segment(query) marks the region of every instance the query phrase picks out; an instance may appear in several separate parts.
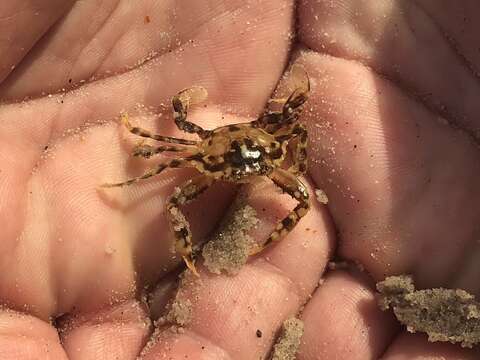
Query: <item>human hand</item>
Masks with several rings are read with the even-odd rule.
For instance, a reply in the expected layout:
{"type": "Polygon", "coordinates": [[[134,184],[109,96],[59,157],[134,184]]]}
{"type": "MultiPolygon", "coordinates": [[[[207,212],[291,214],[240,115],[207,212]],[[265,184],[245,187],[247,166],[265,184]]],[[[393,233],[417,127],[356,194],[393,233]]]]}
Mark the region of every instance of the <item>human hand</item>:
{"type": "MultiPolygon", "coordinates": [[[[479,172],[477,149],[465,132],[477,132],[474,76],[432,24],[440,22],[461,47],[463,55],[475,67],[474,40],[455,35],[455,20],[441,20],[448,10],[426,6],[436,21],[415,18],[425,12],[396,6],[371,9],[368,2],[316,3],[306,1],[298,4],[298,44],[312,49],[293,52],[312,80],[312,91],[303,118],[310,130],[310,187],[325,188],[330,200],[328,210],[314,201],[312,209],[287,238],[256,256],[234,277],[211,275],[200,266],[201,282],[187,283],[183,293],[192,300],[192,320],[180,334],[165,330],[152,333],[151,314],[158,312],[176,278],[168,275],[180,261],[170,253],[171,239],[162,207],[173,188],[193,174],[181,169],[121,190],[98,192],[98,184],[133,177],[159,160],[131,160],[132,141],[116,120],[124,110],[144,127],[169,135],[181,135],[174,130],[168,99],[180,89],[198,84],[209,90],[208,108],[194,113],[193,119],[207,129],[227,123],[249,121],[261,112],[288,60],[294,23],[292,1],[242,2],[226,1],[158,3],[148,2],[113,2],[68,4],[42,1],[42,9],[5,9],[2,33],[20,36],[3,48],[1,97],[4,103],[0,108],[0,174],[2,242],[0,295],[5,308],[1,316],[5,333],[0,342],[1,358],[37,357],[48,353],[51,358],[133,358],[143,351],[145,358],[228,358],[251,359],[266,356],[281,322],[307,303],[302,315],[306,328],[298,358],[375,358],[384,353],[396,359],[432,354],[461,358],[475,358],[475,352],[426,342],[423,336],[400,334],[393,318],[377,309],[373,296],[374,281],[363,275],[337,271],[327,274],[322,287],[315,288],[336,248],[340,257],[359,261],[375,280],[401,272],[413,273],[423,285],[459,286],[475,292],[475,225],[478,221],[476,178],[479,172]],[[433,46],[423,53],[409,36],[409,25],[419,37],[428,36],[433,46]],[[145,307],[140,295],[159,282],[152,308],[145,307]],[[436,121],[440,114],[448,120],[456,119],[464,133],[436,121]],[[437,68],[430,67],[437,52],[443,54],[437,68]],[[457,75],[441,78],[447,70],[457,75]],[[30,30],[13,32],[13,26],[30,30]]],[[[230,187],[217,186],[191,205],[186,212],[198,241],[211,231],[234,196],[230,187]]],[[[250,203],[257,209],[261,223],[254,235],[263,239],[290,202],[271,192],[248,191],[250,203]],[[264,203],[275,201],[273,212],[261,212],[264,203]]]]}
{"type": "MultiPolygon", "coordinates": [[[[480,167],[478,148],[480,124],[477,119],[480,108],[476,99],[479,91],[476,75],[480,60],[472,34],[476,33],[475,19],[480,13],[478,6],[465,2],[451,4],[428,1],[407,2],[329,1],[302,1],[299,10],[299,41],[310,50],[302,58],[310,75],[316,80],[310,103],[311,109],[304,118],[310,129],[310,173],[312,180],[328,194],[330,213],[337,230],[337,253],[339,257],[356,261],[377,281],[388,275],[407,273],[413,274],[419,287],[438,287],[463,288],[478,295],[477,273],[479,216],[478,205],[480,194],[477,186],[480,167]]],[[[382,359],[472,359],[478,357],[478,351],[462,349],[458,346],[428,343],[424,334],[408,334],[368,305],[371,301],[373,282],[362,283],[354,276],[332,272],[313,296],[303,313],[306,323],[305,358],[312,359],[321,352],[325,358],[377,358],[383,353],[382,359]]]]}

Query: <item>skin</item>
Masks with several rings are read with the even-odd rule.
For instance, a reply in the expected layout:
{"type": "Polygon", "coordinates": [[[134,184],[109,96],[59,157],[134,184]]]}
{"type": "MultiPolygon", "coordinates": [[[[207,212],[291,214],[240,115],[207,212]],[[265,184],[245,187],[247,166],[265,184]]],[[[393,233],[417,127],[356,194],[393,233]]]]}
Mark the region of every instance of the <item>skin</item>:
{"type": "MultiPolygon", "coordinates": [[[[459,287],[478,295],[480,213],[479,160],[480,109],[478,77],[480,62],[477,39],[480,7],[475,1],[384,1],[372,7],[369,0],[318,1],[306,0],[294,4],[287,0],[243,1],[226,0],[178,1],[113,1],[82,2],[26,0],[0,4],[0,80],[0,231],[0,284],[0,358],[5,359],[49,358],[54,359],[133,359],[141,352],[146,359],[161,358],[250,359],[266,357],[282,321],[302,310],[305,332],[298,359],[433,359],[476,359],[479,352],[447,344],[430,344],[422,334],[408,334],[376,306],[373,294],[374,284],[389,274],[412,273],[419,288],[436,286],[459,287]],[[251,121],[262,111],[290,59],[305,66],[313,86],[302,118],[310,133],[308,186],[324,189],[330,199],[327,207],[312,201],[312,209],[286,239],[258,254],[234,277],[211,275],[199,264],[202,283],[187,283],[183,295],[192,299],[193,319],[182,334],[162,329],[154,333],[150,318],[159,313],[170,293],[175,276],[167,274],[182,262],[168,251],[172,243],[163,209],[173,188],[192,176],[193,171],[180,169],[134,186],[100,192],[98,184],[136,176],[159,159],[140,161],[130,155],[135,143],[118,122],[120,111],[128,111],[133,122],[171,137],[180,135],[174,127],[168,102],[178,90],[194,85],[204,86],[210,95],[206,106],[191,114],[197,123],[207,129],[239,121],[251,121]],[[361,262],[366,272],[336,270],[325,273],[326,264],[333,256],[361,262]],[[140,301],[143,291],[158,286],[151,309],[140,301]],[[293,45],[290,41],[294,29],[298,29],[293,45]]],[[[201,240],[211,231],[234,197],[233,188],[218,184],[186,209],[195,240],[201,240]]],[[[253,235],[262,240],[292,205],[292,201],[255,184],[244,189],[251,205],[258,210],[260,224],[253,235]]]]}

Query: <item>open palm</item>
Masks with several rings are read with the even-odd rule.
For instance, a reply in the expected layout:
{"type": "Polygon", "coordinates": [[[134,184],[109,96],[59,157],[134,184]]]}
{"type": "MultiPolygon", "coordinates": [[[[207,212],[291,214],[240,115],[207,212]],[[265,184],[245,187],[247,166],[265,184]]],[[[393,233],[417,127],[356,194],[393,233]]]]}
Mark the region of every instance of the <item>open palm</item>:
{"type": "MultiPolygon", "coordinates": [[[[150,358],[239,359],[266,358],[282,321],[304,308],[301,317],[306,324],[298,359],[399,359],[432,358],[467,359],[479,357],[477,352],[443,344],[429,344],[424,336],[403,333],[389,314],[378,310],[373,296],[374,282],[390,274],[412,273],[420,286],[461,287],[478,294],[480,214],[479,101],[480,55],[476,38],[480,8],[472,0],[445,4],[429,0],[372,2],[367,0],[335,1],[251,1],[221,0],[64,2],[25,0],[1,6],[0,80],[0,242],[0,298],[2,302],[0,358],[132,359],[139,355],[150,358]],[[206,87],[210,95],[205,105],[192,113],[192,119],[207,128],[254,119],[262,110],[289,62],[300,62],[311,78],[312,90],[302,117],[310,133],[308,186],[325,190],[329,198],[328,208],[313,201],[312,209],[287,238],[256,256],[234,277],[210,275],[200,264],[201,282],[186,283],[184,289],[193,306],[192,320],[180,334],[161,328],[155,332],[151,320],[167,300],[176,276],[169,275],[181,261],[170,252],[172,241],[164,211],[165,202],[175,187],[193,174],[191,170],[176,170],[126,188],[100,191],[98,185],[135,176],[159,161],[131,159],[130,153],[135,141],[117,122],[121,111],[128,112],[135,123],[166,135],[181,135],[173,126],[169,99],[180,90],[196,84],[206,87]],[[353,260],[365,267],[365,273],[338,270],[323,274],[331,257],[353,260]],[[143,294],[159,283],[151,308],[144,305],[143,294]]],[[[186,209],[195,239],[200,241],[213,229],[234,197],[234,188],[219,183],[186,209]]],[[[292,202],[272,191],[255,191],[255,186],[245,189],[262,222],[254,234],[264,238],[292,202]],[[265,202],[273,204],[272,211],[261,212],[265,202]]]]}

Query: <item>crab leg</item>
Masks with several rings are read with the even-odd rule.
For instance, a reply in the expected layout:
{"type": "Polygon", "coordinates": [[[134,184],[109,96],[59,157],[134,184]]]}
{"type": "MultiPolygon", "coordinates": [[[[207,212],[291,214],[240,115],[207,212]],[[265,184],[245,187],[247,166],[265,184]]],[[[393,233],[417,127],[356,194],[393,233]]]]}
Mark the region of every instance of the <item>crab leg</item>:
{"type": "Polygon", "coordinates": [[[305,174],[307,169],[307,153],[306,151],[308,143],[308,135],[306,127],[302,124],[296,123],[292,129],[292,133],[294,137],[298,137],[298,141],[295,148],[294,159],[293,157],[294,164],[287,170],[297,175],[300,174],[305,174]]]}
{"type": "Polygon", "coordinates": [[[121,120],[124,125],[128,130],[130,132],[134,134],[142,137],[149,138],[159,141],[170,143],[180,144],[187,145],[196,145],[198,142],[194,141],[182,139],[154,134],[147,130],[137,127],[131,125],[128,119],[128,114],[121,114],[121,120]]]}
{"type": "Polygon", "coordinates": [[[190,163],[188,160],[180,158],[181,159],[175,159],[165,162],[160,163],[156,167],[149,170],[141,176],[133,178],[123,182],[119,183],[113,183],[109,184],[109,183],[101,185],[103,187],[108,187],[106,188],[115,187],[120,187],[130,185],[141,180],[147,179],[160,173],[164,170],[168,168],[173,168],[188,167],[190,163]]]}
{"type": "Polygon", "coordinates": [[[190,227],[188,222],[179,208],[180,205],[184,205],[191,201],[207,189],[214,181],[212,178],[205,175],[200,175],[186,182],[178,189],[175,192],[167,202],[166,209],[175,238],[175,250],[181,255],[187,266],[194,274],[198,276],[194,263],[194,258],[192,246],[192,239],[190,227]]]}
{"type": "Polygon", "coordinates": [[[191,122],[186,120],[187,116],[187,111],[190,105],[198,103],[206,99],[208,94],[205,88],[198,86],[183,90],[173,97],[172,102],[174,113],[174,120],[178,128],[183,131],[190,133],[196,133],[200,138],[205,139],[210,133],[210,131],[206,130],[195,124],[191,122]]]}
{"type": "Polygon", "coordinates": [[[146,144],[141,143],[135,146],[133,150],[133,156],[140,157],[149,158],[160,153],[165,152],[181,152],[189,150],[187,147],[179,146],[168,146],[170,145],[153,146],[146,144]]]}
{"type": "Polygon", "coordinates": [[[310,207],[308,190],[294,175],[283,169],[277,167],[269,176],[274,183],[300,203],[282,220],[278,222],[274,230],[263,244],[256,247],[249,254],[253,255],[261,251],[266,247],[273,242],[281,240],[285,236],[293,229],[302,217],[306,215],[310,207]]]}

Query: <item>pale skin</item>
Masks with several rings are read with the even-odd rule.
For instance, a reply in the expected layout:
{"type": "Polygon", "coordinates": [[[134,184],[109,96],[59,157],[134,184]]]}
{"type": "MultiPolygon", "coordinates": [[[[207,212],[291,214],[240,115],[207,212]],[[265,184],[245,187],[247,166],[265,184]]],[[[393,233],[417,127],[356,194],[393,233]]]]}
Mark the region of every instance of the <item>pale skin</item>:
{"type": "MultiPolygon", "coordinates": [[[[439,286],[460,287],[479,296],[480,152],[478,148],[480,129],[478,26],[480,7],[476,2],[384,1],[373,7],[371,1],[299,1],[294,15],[292,1],[136,1],[106,1],[67,3],[66,1],[10,1],[0,7],[0,80],[0,240],[1,358],[93,359],[100,358],[133,359],[143,351],[145,359],[170,358],[247,359],[266,357],[281,322],[306,305],[301,316],[306,328],[298,359],[338,358],[375,359],[476,359],[480,352],[443,344],[429,344],[423,335],[411,335],[400,329],[390,315],[379,310],[372,296],[375,282],[390,274],[411,273],[419,287],[439,286]],[[303,180],[311,190],[322,187],[330,199],[327,207],[312,201],[312,208],[287,238],[254,256],[236,277],[213,276],[199,263],[202,285],[187,285],[185,293],[193,302],[193,319],[181,334],[160,330],[152,346],[143,349],[155,330],[148,322],[160,312],[174,277],[166,274],[182,262],[170,252],[171,241],[163,206],[175,187],[195,174],[182,168],[128,187],[99,191],[99,184],[134,177],[158,160],[132,158],[135,141],[119,123],[120,112],[129,111],[131,121],[168,136],[177,136],[169,105],[172,95],[194,84],[208,89],[208,104],[191,115],[205,130],[234,122],[251,121],[262,111],[291,56],[307,70],[313,87],[301,118],[309,130],[309,173],[303,180]],[[337,270],[325,273],[326,264],[334,256],[360,262],[367,273],[337,270]],[[139,290],[160,285],[150,310],[139,302],[139,290]],[[295,47],[291,43],[293,29],[298,29],[295,47]]],[[[186,208],[195,241],[204,239],[233,199],[234,191],[229,186],[217,186],[186,208]]],[[[280,198],[273,188],[245,189],[262,222],[253,236],[263,240],[293,204],[288,197],[280,198]]]]}

